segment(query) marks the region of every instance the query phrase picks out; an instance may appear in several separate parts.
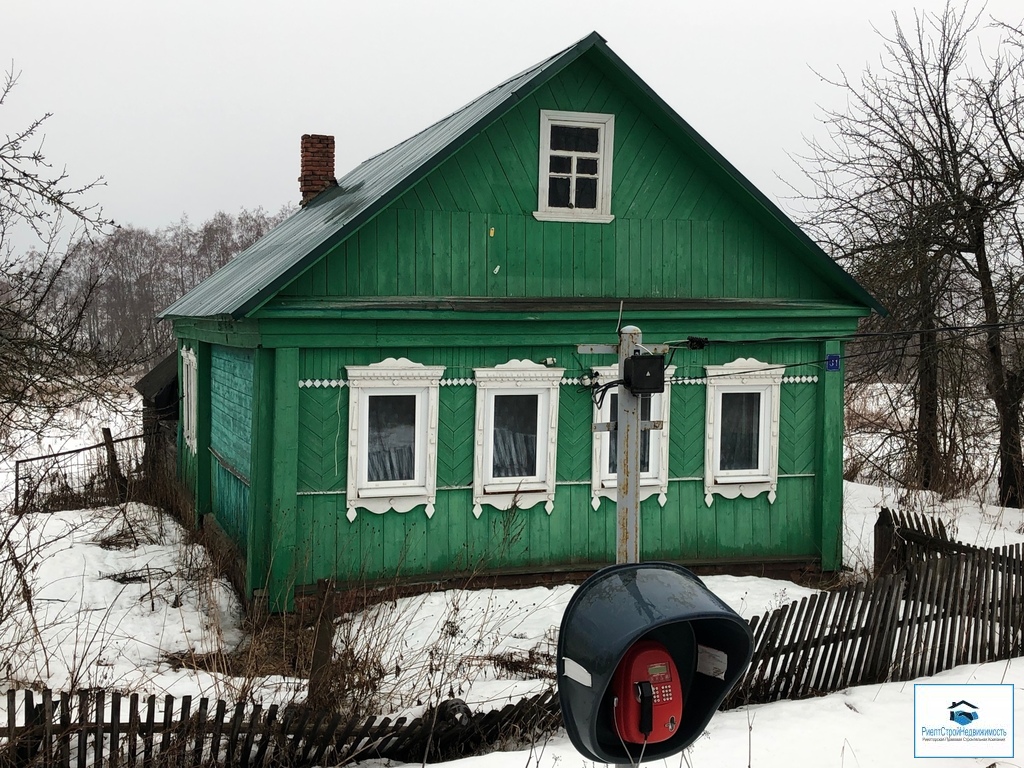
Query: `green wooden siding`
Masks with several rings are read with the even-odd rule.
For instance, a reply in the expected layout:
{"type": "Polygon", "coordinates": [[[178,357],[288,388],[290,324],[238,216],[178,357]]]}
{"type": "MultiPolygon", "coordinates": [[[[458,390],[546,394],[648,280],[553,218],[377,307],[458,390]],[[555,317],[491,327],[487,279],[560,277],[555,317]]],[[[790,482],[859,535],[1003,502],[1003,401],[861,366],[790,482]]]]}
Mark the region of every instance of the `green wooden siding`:
{"type": "MultiPolygon", "coordinates": [[[[598,510],[592,510],[589,484],[558,485],[554,510],[549,516],[541,506],[507,513],[485,506],[479,520],[472,515],[472,495],[469,488],[439,492],[434,515],[427,519],[421,508],[405,514],[389,512],[379,516],[361,509],[354,523],[345,518],[344,495],[300,495],[296,540],[298,583],[309,584],[320,578],[336,577],[348,582],[401,576],[456,574],[488,569],[542,568],[570,565],[587,566],[614,562],[615,504],[604,498],[598,510]]],[[[814,478],[781,478],[776,503],[768,504],[765,494],[755,499],[724,500],[717,496],[711,508],[705,505],[700,481],[671,481],[666,506],[661,508],[653,497],[641,504],[643,559],[664,559],[691,562],[709,562],[723,559],[754,560],[773,557],[818,558],[814,478]]]]}
{"type": "Polygon", "coordinates": [[[211,509],[219,525],[233,540],[243,553],[248,549],[249,497],[248,479],[251,475],[253,386],[253,354],[251,350],[212,345],[210,357],[210,385],[211,391],[210,448],[217,453],[208,457],[211,464],[211,509]]]}
{"type": "Polygon", "coordinates": [[[581,60],[531,95],[306,272],[279,295],[279,303],[294,297],[454,296],[520,297],[525,296],[603,296],[608,297],[836,299],[836,293],[776,238],[754,212],[745,210],[729,189],[729,181],[715,169],[701,167],[690,148],[669,140],[668,135],[608,80],[581,60]],[[612,181],[612,211],[616,219],[609,224],[540,222],[531,216],[537,206],[539,113],[541,109],[612,112],[616,115],[612,181]]]}
{"type": "Polygon", "coordinates": [[[194,494],[197,486],[197,457],[185,443],[181,434],[181,429],[179,424],[178,445],[177,449],[178,463],[178,476],[189,490],[194,494]]]}
{"type": "Polygon", "coordinates": [[[211,457],[212,465],[212,503],[215,517],[219,526],[235,542],[243,556],[247,551],[249,520],[250,490],[248,484],[231,473],[211,457]]]}
{"type": "Polygon", "coordinates": [[[211,419],[211,447],[227,460],[236,471],[247,477],[250,471],[251,457],[252,402],[253,390],[253,359],[251,350],[214,346],[211,351],[211,390],[212,394],[211,419]]]}
{"type": "MultiPolygon", "coordinates": [[[[298,507],[296,519],[294,576],[300,584],[330,577],[352,580],[471,571],[480,567],[507,569],[600,564],[614,560],[615,504],[603,498],[596,512],[591,506],[592,405],[589,391],[573,385],[561,385],[557,458],[557,489],[554,510],[549,516],[541,505],[509,514],[484,506],[480,519],[472,517],[473,438],[475,426],[475,388],[464,384],[440,387],[436,510],[429,520],[421,506],[406,514],[391,512],[379,515],[361,509],[351,524],[345,517],[349,389],[335,386],[299,388],[298,507]]],[[[653,497],[642,504],[644,558],[690,561],[819,556],[815,475],[818,384],[809,381],[782,384],[779,492],[773,505],[764,494],[754,499],[727,500],[717,495],[709,508],[705,503],[702,483],[706,394],[703,384],[672,384],[668,503],[662,508],[653,497]]],[[[472,378],[474,367],[492,366],[515,358],[542,359],[551,355],[568,362],[566,376],[577,376],[592,365],[607,364],[609,360],[577,356],[573,347],[306,349],[299,356],[300,380],[343,380],[346,365],[373,363],[387,357],[406,357],[422,364],[446,366],[444,379],[472,378]]],[[[699,351],[680,350],[674,358],[678,376],[703,377],[703,366],[748,357],[787,365],[788,376],[816,376],[817,343],[724,345],[699,351]]]]}

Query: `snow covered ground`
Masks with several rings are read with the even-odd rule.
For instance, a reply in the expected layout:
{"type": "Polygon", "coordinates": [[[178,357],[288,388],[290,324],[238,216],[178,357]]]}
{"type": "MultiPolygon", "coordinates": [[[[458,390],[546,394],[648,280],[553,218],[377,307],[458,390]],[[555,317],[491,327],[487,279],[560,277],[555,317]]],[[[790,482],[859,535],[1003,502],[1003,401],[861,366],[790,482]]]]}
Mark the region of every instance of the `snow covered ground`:
{"type": "MultiPolygon", "coordinates": [[[[15,522],[10,540],[24,567],[21,574],[0,579],[0,685],[61,688],[103,686],[132,692],[250,699],[279,703],[305,695],[305,681],[271,676],[248,679],[178,667],[166,655],[232,650],[247,642],[240,607],[226,583],[212,573],[205,553],[173,522],[143,505],[27,516],[15,522]],[[32,611],[15,596],[31,595],[32,611]]],[[[558,624],[574,586],[513,590],[447,591],[389,602],[361,614],[338,620],[337,647],[374,660],[380,668],[379,712],[416,715],[437,691],[455,693],[476,709],[493,707],[544,689],[549,680],[510,672],[494,661],[506,654],[553,653],[558,624]]],[[[665,762],[667,768],[686,766],[908,766],[913,764],[913,682],[855,688],[812,700],[747,707],[715,715],[707,732],[682,756],[665,762]]],[[[941,515],[960,540],[989,547],[1024,541],[1022,512],[984,506],[969,500],[943,501],[931,495],[847,483],[845,490],[845,564],[856,572],[871,567],[872,525],[882,504],[941,515]]],[[[786,582],[748,577],[706,577],[705,583],[745,618],[810,594],[810,590],[786,582]]],[[[477,768],[591,768],[561,733],[528,750],[495,753],[456,762],[477,768]]],[[[1024,693],[1024,658],[1006,662],[961,667],[931,678],[929,682],[1003,682],[1024,693]]],[[[1024,765],[1024,736],[1017,734],[1017,761],[949,759],[947,765],[1024,765]]],[[[1017,716],[1024,710],[1024,694],[1015,698],[1017,716]]],[[[2,517],[5,532],[14,520],[2,517]]]]}

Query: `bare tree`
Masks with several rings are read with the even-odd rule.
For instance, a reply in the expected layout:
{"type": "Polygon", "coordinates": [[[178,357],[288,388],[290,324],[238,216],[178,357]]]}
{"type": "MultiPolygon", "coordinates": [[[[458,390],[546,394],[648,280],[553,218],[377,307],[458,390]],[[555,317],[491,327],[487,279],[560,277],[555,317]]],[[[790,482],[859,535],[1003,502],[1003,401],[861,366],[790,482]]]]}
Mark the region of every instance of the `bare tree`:
{"type": "MultiPolygon", "coordinates": [[[[980,15],[950,4],[940,12],[918,14],[908,34],[894,15],[894,35],[885,38],[885,53],[877,70],[868,70],[855,82],[842,75],[833,83],[848,96],[848,108],[826,115],[832,141],[811,143],[808,164],[816,210],[809,224],[894,313],[887,329],[914,332],[889,339],[912,340],[917,406],[915,433],[917,480],[923,487],[934,487],[943,471],[939,421],[943,397],[956,393],[940,392],[948,336],[939,329],[949,325],[980,328],[981,345],[956,344],[957,354],[978,350],[985,389],[994,406],[998,427],[999,500],[1017,508],[1024,502],[1024,459],[1022,455],[1020,398],[1024,395],[1024,359],[1021,355],[1016,300],[1024,270],[1018,236],[1024,191],[1024,60],[1020,30],[1000,24],[1001,36],[978,63],[971,62],[982,42],[980,15]]],[[[905,356],[893,364],[906,366],[905,356]]]]}
{"type": "MultiPolygon", "coordinates": [[[[75,185],[64,168],[57,169],[46,160],[42,150],[42,127],[50,115],[46,113],[19,130],[6,133],[0,143],[0,449],[13,450],[19,434],[45,429],[60,410],[95,396],[109,375],[118,368],[118,360],[84,333],[84,320],[96,286],[88,282],[69,286],[66,280],[77,255],[71,243],[102,232],[110,225],[99,208],[89,202],[89,194],[102,180],[75,185]]],[[[13,69],[7,72],[0,90],[0,108],[6,105],[19,80],[13,69]]]]}
{"type": "Polygon", "coordinates": [[[136,353],[150,362],[172,350],[174,341],[169,323],[156,322],[156,314],[254,242],[290,213],[289,208],[271,216],[261,209],[243,210],[236,215],[218,212],[199,226],[193,226],[187,216],[163,228],[153,230],[125,225],[105,236],[77,246],[80,256],[66,276],[69,288],[76,289],[89,285],[93,286],[93,299],[87,309],[84,326],[90,340],[116,340],[117,348],[126,353],[136,353]]]}

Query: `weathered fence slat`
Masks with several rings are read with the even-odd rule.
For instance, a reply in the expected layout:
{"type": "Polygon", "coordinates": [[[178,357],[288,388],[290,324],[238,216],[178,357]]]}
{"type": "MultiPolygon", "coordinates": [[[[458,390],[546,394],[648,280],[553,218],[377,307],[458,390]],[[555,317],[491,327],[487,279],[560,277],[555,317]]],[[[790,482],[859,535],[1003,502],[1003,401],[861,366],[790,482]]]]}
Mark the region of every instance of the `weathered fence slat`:
{"type": "Polygon", "coordinates": [[[206,734],[206,722],[209,703],[207,697],[201,697],[199,703],[196,716],[195,733],[195,739],[192,758],[192,765],[197,767],[201,765],[206,734]]]}
{"type": "Polygon", "coordinates": [[[62,692],[60,695],[60,742],[59,746],[60,762],[61,766],[71,766],[70,748],[72,719],[71,714],[71,697],[70,693],[62,692]]]}
{"type": "Polygon", "coordinates": [[[154,743],[154,734],[156,703],[156,699],[155,695],[150,695],[147,699],[147,716],[143,739],[144,749],[144,765],[150,765],[153,757],[154,743]]]}
{"type": "Polygon", "coordinates": [[[83,691],[78,694],[78,703],[79,709],[78,713],[79,723],[77,751],[77,764],[78,768],[86,768],[87,762],[87,734],[89,703],[88,692],[83,691]]]}
{"type": "Polygon", "coordinates": [[[220,744],[226,708],[226,702],[220,699],[217,703],[214,718],[214,725],[211,737],[210,750],[210,758],[212,762],[218,762],[219,758],[220,744]]]}
{"type": "Polygon", "coordinates": [[[234,759],[236,743],[240,732],[242,720],[244,716],[244,703],[239,702],[236,706],[231,721],[231,725],[228,734],[226,753],[226,761],[229,765],[233,763],[234,759]]]}
{"type": "Polygon", "coordinates": [[[138,738],[140,726],[139,699],[139,693],[131,693],[129,700],[129,716],[127,746],[126,744],[128,762],[132,766],[136,766],[138,755],[138,738]]]}
{"type": "Polygon", "coordinates": [[[280,707],[276,704],[270,706],[267,712],[262,725],[260,742],[253,763],[257,768],[263,764],[268,749],[274,732],[274,726],[279,708],[280,707]]]}
{"type": "Polygon", "coordinates": [[[827,593],[825,598],[826,606],[823,612],[822,625],[822,630],[815,646],[815,653],[817,660],[807,690],[811,695],[823,690],[824,683],[829,671],[828,663],[829,657],[833,650],[834,634],[838,626],[845,597],[845,593],[834,593],[827,593]]]}

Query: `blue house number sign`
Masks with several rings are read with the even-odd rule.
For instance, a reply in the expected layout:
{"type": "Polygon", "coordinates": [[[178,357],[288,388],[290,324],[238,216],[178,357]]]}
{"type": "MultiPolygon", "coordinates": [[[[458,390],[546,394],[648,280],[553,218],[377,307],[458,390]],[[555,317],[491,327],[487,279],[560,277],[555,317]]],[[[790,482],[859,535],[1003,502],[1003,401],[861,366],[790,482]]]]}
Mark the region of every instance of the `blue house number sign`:
{"type": "Polygon", "coordinates": [[[841,356],[838,354],[828,354],[826,360],[826,371],[840,371],[840,366],[841,356]]]}

